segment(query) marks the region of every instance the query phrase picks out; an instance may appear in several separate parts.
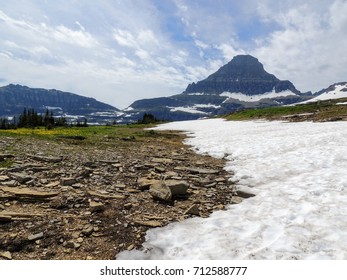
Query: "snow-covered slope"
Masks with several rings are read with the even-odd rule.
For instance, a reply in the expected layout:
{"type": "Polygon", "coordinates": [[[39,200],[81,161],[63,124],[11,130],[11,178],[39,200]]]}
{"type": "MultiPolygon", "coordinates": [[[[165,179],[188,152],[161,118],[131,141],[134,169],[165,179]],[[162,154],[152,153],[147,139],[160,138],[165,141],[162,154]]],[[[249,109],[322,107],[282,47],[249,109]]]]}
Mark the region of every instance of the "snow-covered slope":
{"type": "Polygon", "coordinates": [[[195,218],[148,231],[144,247],[148,252],[133,251],[121,253],[117,258],[180,259],[347,259],[347,145],[347,122],[336,122],[314,123],[309,122],[293,123],[271,122],[229,122],[219,119],[170,123],[162,125],[160,129],[184,130],[189,133],[188,144],[192,145],[197,152],[217,157],[228,155],[226,169],[236,173],[231,179],[236,182],[239,188],[250,189],[257,196],[244,200],[241,204],[230,205],[226,211],[215,212],[208,218],[195,218]]]}
{"type": "Polygon", "coordinates": [[[347,98],[347,82],[342,82],[344,83],[338,83],[330,86],[330,87],[319,92],[319,95],[313,98],[303,102],[298,103],[301,104],[313,102],[328,100],[332,99],[347,98]]]}

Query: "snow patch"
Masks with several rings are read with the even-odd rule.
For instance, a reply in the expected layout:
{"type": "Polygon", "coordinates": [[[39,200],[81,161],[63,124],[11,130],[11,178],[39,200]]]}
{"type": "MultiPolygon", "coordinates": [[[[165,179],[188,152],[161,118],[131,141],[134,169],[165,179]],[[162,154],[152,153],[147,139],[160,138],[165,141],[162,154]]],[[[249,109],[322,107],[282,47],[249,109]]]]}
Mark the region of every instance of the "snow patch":
{"type": "Polygon", "coordinates": [[[201,111],[197,110],[194,106],[192,107],[188,107],[189,106],[185,107],[169,107],[171,112],[175,112],[178,111],[194,114],[203,114],[207,115],[208,113],[201,111]]]}
{"type": "Polygon", "coordinates": [[[181,107],[183,106],[177,107],[168,107],[172,113],[173,112],[180,111],[189,113],[194,114],[199,114],[208,115],[208,113],[203,111],[200,111],[199,108],[212,108],[216,109],[222,107],[220,106],[209,103],[207,104],[196,104],[192,106],[187,106],[181,107]]]}
{"type": "Polygon", "coordinates": [[[194,108],[214,108],[216,109],[221,107],[220,105],[216,105],[209,103],[207,104],[198,104],[194,105],[194,108]]]}
{"type": "Polygon", "coordinates": [[[135,109],[133,108],[129,106],[130,107],[128,107],[122,110],[126,112],[128,111],[132,111],[135,109]]]}
{"type": "Polygon", "coordinates": [[[230,99],[234,99],[246,102],[255,102],[259,101],[263,99],[271,99],[281,97],[292,96],[296,96],[296,94],[289,90],[284,91],[280,92],[275,92],[275,90],[273,90],[273,91],[262,94],[256,95],[252,95],[252,96],[244,94],[239,92],[240,93],[223,92],[220,96],[228,97],[227,98],[223,103],[227,102],[230,99]]]}
{"type": "Polygon", "coordinates": [[[208,95],[209,95],[211,94],[199,93],[189,93],[186,95],[195,96],[208,95]]]}
{"type": "Polygon", "coordinates": [[[64,110],[60,107],[56,107],[43,105],[44,108],[50,110],[58,110],[62,111],[64,110]]]}

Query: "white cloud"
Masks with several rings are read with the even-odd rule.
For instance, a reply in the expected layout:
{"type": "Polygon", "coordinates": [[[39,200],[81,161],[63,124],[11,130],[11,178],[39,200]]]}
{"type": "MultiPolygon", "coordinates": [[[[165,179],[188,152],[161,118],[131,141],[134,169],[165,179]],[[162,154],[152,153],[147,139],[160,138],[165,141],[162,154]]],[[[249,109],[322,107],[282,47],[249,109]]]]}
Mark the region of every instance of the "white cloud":
{"type": "Polygon", "coordinates": [[[346,25],[347,27],[347,15],[346,17],[347,11],[347,2],[345,1],[335,1],[330,8],[330,15],[329,19],[331,26],[331,28],[337,32],[346,34],[347,32],[346,25]]]}
{"type": "Polygon", "coordinates": [[[97,45],[97,40],[93,38],[93,36],[87,32],[83,30],[72,30],[62,25],[59,26],[54,28],[55,29],[46,28],[47,33],[46,36],[49,37],[51,33],[52,34],[54,39],[61,42],[70,44],[74,44],[78,45],[82,47],[92,47],[97,45]]]}
{"type": "Polygon", "coordinates": [[[268,70],[272,71],[282,79],[289,79],[296,85],[299,90],[306,91],[310,90],[317,91],[333,83],[346,80],[345,72],[344,68],[347,63],[347,59],[345,55],[345,50],[347,46],[347,41],[346,37],[342,36],[340,28],[344,21],[347,10],[347,5],[342,5],[342,1],[335,1],[329,10],[327,5],[325,10],[315,10],[306,4],[288,10],[276,15],[271,19],[281,26],[281,29],[273,32],[255,49],[251,52],[256,56],[264,63],[268,70]]]}
{"type": "Polygon", "coordinates": [[[246,54],[244,53],[246,52],[241,49],[236,49],[232,46],[235,45],[232,43],[228,44],[226,43],[222,43],[224,44],[217,45],[216,48],[221,51],[225,60],[226,61],[227,61],[231,60],[234,56],[242,54],[246,54]]]}
{"type": "Polygon", "coordinates": [[[336,82],[346,80],[347,21],[347,2],[340,0],[308,0],[304,2],[297,0],[261,0],[230,1],[226,0],[183,0],[161,1],[144,0],[118,1],[105,0],[99,1],[64,0],[65,6],[58,1],[17,0],[19,1],[3,1],[0,11],[0,62],[5,71],[0,76],[3,85],[6,82],[21,83],[29,86],[53,88],[70,91],[94,97],[119,107],[127,106],[136,99],[170,95],[182,92],[189,83],[205,78],[231,59],[234,55],[248,53],[256,56],[269,72],[273,73],[281,79],[289,79],[301,90],[317,90],[336,82]]]}
{"type": "Polygon", "coordinates": [[[206,49],[209,48],[209,45],[199,40],[195,40],[195,45],[200,48],[202,49],[206,49]]]}
{"type": "Polygon", "coordinates": [[[137,43],[134,37],[129,31],[125,30],[117,29],[118,30],[114,30],[114,32],[113,36],[119,45],[128,47],[135,48],[137,47],[137,43]]]}

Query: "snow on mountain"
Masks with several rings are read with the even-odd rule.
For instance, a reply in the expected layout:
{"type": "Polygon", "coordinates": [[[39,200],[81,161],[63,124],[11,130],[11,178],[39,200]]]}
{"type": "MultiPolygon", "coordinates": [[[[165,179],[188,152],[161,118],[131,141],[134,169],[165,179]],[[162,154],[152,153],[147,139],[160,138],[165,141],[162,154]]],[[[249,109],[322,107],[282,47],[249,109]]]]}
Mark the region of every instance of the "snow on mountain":
{"type": "Polygon", "coordinates": [[[215,212],[208,218],[194,218],[148,231],[144,245],[144,251],[127,251],[117,255],[118,259],[268,259],[347,259],[347,176],[346,172],[347,160],[347,122],[334,122],[314,123],[308,122],[294,123],[272,122],[229,122],[219,119],[197,121],[177,122],[162,125],[157,129],[166,130],[185,130],[189,137],[186,142],[198,152],[216,157],[227,157],[226,170],[234,172],[234,176],[230,175],[230,179],[235,182],[238,188],[250,190],[257,195],[240,203],[228,206],[226,211],[215,212]]]}
{"type": "Polygon", "coordinates": [[[179,111],[193,114],[202,114],[207,115],[207,113],[197,110],[195,106],[191,107],[187,106],[185,107],[168,107],[170,108],[170,112],[175,112],[179,111]]]}
{"type": "Polygon", "coordinates": [[[254,95],[248,95],[241,93],[236,93],[224,92],[219,96],[224,96],[228,98],[222,103],[233,100],[237,100],[245,102],[257,102],[264,99],[271,99],[280,97],[297,96],[299,96],[298,95],[290,90],[285,90],[280,92],[276,92],[274,89],[270,92],[267,92],[262,94],[254,95]]]}
{"type": "Polygon", "coordinates": [[[298,104],[302,104],[314,102],[328,100],[332,99],[347,98],[347,82],[342,82],[344,83],[339,83],[331,85],[331,86],[326,89],[323,90],[318,93],[317,92],[318,96],[300,103],[298,104]]]}
{"type": "Polygon", "coordinates": [[[170,120],[182,120],[197,119],[203,117],[229,113],[247,108],[255,108],[285,104],[295,103],[305,99],[304,94],[300,93],[290,81],[284,80],[280,80],[274,75],[267,72],[257,58],[247,55],[237,55],[229,62],[203,80],[191,83],[187,87],[185,91],[180,94],[167,97],[138,100],[131,104],[127,111],[130,115],[137,112],[153,114],[157,119],[170,120]]]}
{"type": "Polygon", "coordinates": [[[172,107],[167,107],[169,108],[171,112],[175,112],[179,111],[188,113],[195,114],[208,115],[208,112],[205,112],[198,109],[204,109],[208,108],[214,110],[212,109],[217,109],[221,107],[220,105],[216,105],[212,104],[208,103],[210,104],[196,104],[192,106],[188,106],[172,107]]]}

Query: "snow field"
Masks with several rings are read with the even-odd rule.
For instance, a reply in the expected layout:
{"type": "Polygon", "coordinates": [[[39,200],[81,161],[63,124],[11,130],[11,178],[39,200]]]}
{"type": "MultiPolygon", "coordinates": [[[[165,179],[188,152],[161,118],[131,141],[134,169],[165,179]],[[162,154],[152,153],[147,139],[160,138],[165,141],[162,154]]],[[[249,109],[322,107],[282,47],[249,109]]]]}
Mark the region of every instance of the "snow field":
{"type": "Polygon", "coordinates": [[[185,130],[189,137],[186,141],[197,153],[206,153],[215,157],[227,157],[226,170],[236,173],[229,180],[236,182],[237,187],[256,194],[256,196],[245,200],[240,204],[228,206],[226,211],[215,212],[208,219],[194,218],[160,228],[149,230],[146,237],[145,251],[123,252],[116,257],[120,259],[347,259],[347,122],[313,123],[309,122],[295,123],[273,122],[228,122],[220,119],[168,123],[157,127],[162,130],[185,130]]]}

